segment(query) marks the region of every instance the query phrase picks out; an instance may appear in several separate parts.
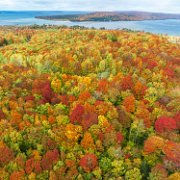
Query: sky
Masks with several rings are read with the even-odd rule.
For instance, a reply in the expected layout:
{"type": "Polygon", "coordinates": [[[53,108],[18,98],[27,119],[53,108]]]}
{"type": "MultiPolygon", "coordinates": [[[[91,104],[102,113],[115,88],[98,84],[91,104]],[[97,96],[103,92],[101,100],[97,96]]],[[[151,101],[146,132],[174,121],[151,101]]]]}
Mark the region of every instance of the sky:
{"type": "Polygon", "coordinates": [[[133,10],[144,11],[159,12],[180,13],[180,0],[0,0],[0,10],[61,10],[86,11],[118,11],[133,10]]]}

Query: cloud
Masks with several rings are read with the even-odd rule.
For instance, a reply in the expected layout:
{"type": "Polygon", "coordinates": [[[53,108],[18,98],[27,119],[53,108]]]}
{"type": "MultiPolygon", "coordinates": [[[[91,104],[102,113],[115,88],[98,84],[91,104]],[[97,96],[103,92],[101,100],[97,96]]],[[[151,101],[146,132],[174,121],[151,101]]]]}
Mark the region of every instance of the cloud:
{"type": "Polygon", "coordinates": [[[164,0],[160,1],[156,0],[88,0],[36,0],[0,0],[0,10],[72,10],[76,11],[80,10],[85,11],[111,11],[132,10],[148,11],[159,12],[164,12],[179,13],[180,11],[180,5],[179,0],[164,0]]]}

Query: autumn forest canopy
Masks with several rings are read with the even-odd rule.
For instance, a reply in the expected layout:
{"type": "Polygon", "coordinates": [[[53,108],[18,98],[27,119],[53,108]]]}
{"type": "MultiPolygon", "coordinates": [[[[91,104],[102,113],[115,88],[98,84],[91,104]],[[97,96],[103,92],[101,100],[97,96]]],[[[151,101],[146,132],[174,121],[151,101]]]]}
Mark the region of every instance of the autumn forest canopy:
{"type": "Polygon", "coordinates": [[[114,180],[118,179],[133,180],[147,179],[152,180],[178,180],[180,176],[178,171],[180,167],[179,137],[180,121],[180,89],[179,85],[180,61],[180,48],[179,44],[171,42],[164,36],[141,32],[129,32],[121,30],[99,30],[62,28],[64,29],[2,28],[0,32],[0,179],[8,179],[12,180],[31,179],[43,180],[47,179],[56,180],[70,179],[85,180],[97,179],[114,180]]]}

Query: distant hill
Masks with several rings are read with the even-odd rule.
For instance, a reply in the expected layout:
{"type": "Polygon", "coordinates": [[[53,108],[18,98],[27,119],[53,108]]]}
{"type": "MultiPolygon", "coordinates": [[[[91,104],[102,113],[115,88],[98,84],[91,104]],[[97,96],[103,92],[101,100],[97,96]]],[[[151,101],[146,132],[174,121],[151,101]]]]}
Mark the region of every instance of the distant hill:
{"type": "Polygon", "coordinates": [[[157,13],[146,12],[130,11],[123,11],[121,12],[96,12],[84,14],[74,15],[62,15],[44,16],[36,16],[36,18],[50,20],[61,20],[78,21],[78,22],[85,21],[133,21],[152,20],[156,20],[175,19],[180,19],[180,14],[175,14],[157,13]]]}

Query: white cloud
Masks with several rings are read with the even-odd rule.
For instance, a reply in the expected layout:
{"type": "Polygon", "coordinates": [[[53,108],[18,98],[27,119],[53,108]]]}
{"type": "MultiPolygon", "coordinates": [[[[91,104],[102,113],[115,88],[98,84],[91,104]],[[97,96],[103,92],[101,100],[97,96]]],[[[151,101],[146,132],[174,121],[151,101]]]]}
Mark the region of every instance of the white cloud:
{"type": "Polygon", "coordinates": [[[112,11],[117,10],[115,11],[126,10],[138,10],[142,11],[165,12],[179,13],[180,11],[180,4],[179,0],[160,0],[162,1],[154,0],[88,0],[36,0],[0,0],[0,10],[72,10],[97,11],[112,11]]]}

